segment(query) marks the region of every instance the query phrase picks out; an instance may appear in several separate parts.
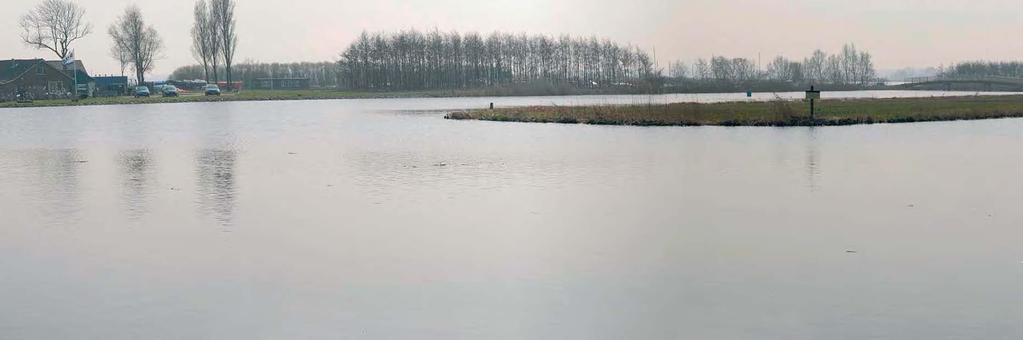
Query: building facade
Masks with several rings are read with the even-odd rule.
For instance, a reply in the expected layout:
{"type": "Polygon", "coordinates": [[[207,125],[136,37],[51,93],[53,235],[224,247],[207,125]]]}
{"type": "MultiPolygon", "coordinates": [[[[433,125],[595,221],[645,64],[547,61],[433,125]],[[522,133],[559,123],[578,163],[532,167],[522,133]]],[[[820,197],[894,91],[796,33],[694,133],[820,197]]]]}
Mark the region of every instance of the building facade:
{"type": "Polygon", "coordinates": [[[128,77],[124,76],[99,76],[94,77],[96,86],[94,96],[99,97],[111,97],[128,95],[130,85],[128,77]]]}
{"type": "Polygon", "coordinates": [[[61,63],[48,62],[42,59],[12,59],[8,60],[0,60],[0,101],[17,100],[20,93],[24,99],[50,99],[71,98],[75,92],[76,77],[78,86],[78,94],[82,96],[91,96],[95,87],[95,82],[83,68],[76,73],[73,69],[64,70],[61,63]]]}

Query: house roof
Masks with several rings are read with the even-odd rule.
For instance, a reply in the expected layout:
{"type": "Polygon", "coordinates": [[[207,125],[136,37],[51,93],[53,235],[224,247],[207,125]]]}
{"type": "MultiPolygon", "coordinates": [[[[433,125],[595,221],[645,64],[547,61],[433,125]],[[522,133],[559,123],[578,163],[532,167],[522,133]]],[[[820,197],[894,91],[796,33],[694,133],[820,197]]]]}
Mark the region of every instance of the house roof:
{"type": "Polygon", "coordinates": [[[71,64],[65,66],[62,60],[51,60],[45,62],[55,69],[62,70],[71,77],[73,72],[74,74],[77,69],[77,79],[80,81],[94,81],[94,78],[89,75],[86,68],[81,60],[75,60],[73,65],[71,64]]]}
{"type": "Polygon", "coordinates": [[[49,60],[45,62],[56,69],[72,71],[76,69],[81,72],[88,74],[87,70],[84,66],[83,62],[80,60],[75,60],[73,65],[67,65],[66,70],[63,61],[59,60],[49,60]]]}
{"type": "MultiPolygon", "coordinates": [[[[42,59],[9,59],[7,60],[0,60],[0,84],[5,84],[18,79],[38,65],[43,64],[55,70],[69,78],[73,78],[75,71],[74,65],[69,65],[68,69],[64,70],[62,61],[45,61],[42,59]]],[[[95,80],[88,74],[83,63],[79,60],[75,61],[77,68],[77,79],[81,82],[90,82],[95,80]]]]}
{"type": "Polygon", "coordinates": [[[7,60],[0,60],[0,84],[6,83],[19,78],[25,73],[32,69],[36,65],[44,61],[41,59],[11,59],[7,60]]]}

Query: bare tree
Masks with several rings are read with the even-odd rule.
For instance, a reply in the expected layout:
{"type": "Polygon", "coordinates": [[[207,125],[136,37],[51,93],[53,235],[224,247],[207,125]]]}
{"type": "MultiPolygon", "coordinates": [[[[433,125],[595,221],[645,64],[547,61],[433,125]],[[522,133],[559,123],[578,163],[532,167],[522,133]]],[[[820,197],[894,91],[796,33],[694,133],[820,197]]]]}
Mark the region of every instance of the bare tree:
{"type": "Polygon", "coordinates": [[[121,76],[125,76],[125,70],[130,66],[131,62],[130,56],[127,50],[123,49],[116,43],[111,46],[110,52],[110,56],[119,61],[121,76]]]}
{"type": "Polygon", "coordinates": [[[127,7],[123,15],[119,17],[115,23],[109,27],[108,32],[114,42],[115,47],[126,52],[137,79],[139,85],[145,84],[145,74],[153,69],[155,60],[159,58],[163,48],[163,43],[157,32],[153,27],[146,25],[139,8],[134,5],[127,7]]]}
{"type": "Polygon", "coordinates": [[[222,49],[220,25],[219,21],[220,17],[216,15],[216,11],[213,7],[215,1],[211,0],[210,7],[208,11],[209,14],[206,21],[207,26],[205,34],[205,43],[208,49],[209,55],[209,62],[212,74],[213,75],[212,80],[215,83],[219,81],[219,67],[222,54],[222,49]]]}
{"type": "Polygon", "coordinates": [[[23,31],[21,37],[25,44],[34,48],[50,50],[60,59],[65,59],[70,52],[72,43],[90,34],[92,30],[92,25],[84,21],[85,10],[73,2],[60,0],[46,0],[21,17],[20,24],[23,31]]]}
{"type": "Polygon", "coordinates": [[[675,78],[682,79],[686,78],[690,76],[690,71],[688,66],[685,62],[681,61],[675,61],[670,64],[669,69],[669,73],[670,77],[675,78]]]}
{"type": "Polygon", "coordinates": [[[777,56],[767,67],[767,75],[768,79],[779,81],[787,81],[792,80],[793,76],[792,64],[789,60],[782,56],[777,56]]]}
{"type": "Polygon", "coordinates": [[[852,84],[857,82],[859,78],[858,69],[859,61],[858,59],[860,55],[854,44],[847,44],[843,46],[841,54],[839,55],[841,62],[841,66],[844,82],[847,84],[852,84]]]}
{"type": "Polygon", "coordinates": [[[234,0],[211,0],[210,9],[215,25],[213,29],[218,31],[219,44],[221,56],[225,65],[226,80],[228,84],[228,88],[231,88],[233,60],[237,45],[236,19],[234,15],[236,4],[234,0]]]}
{"type": "Polygon", "coordinates": [[[860,85],[869,85],[870,82],[876,78],[876,70],[875,72],[872,56],[869,52],[862,52],[861,53],[858,59],[858,63],[857,68],[859,77],[858,82],[859,80],[860,85]]]}
{"type": "Polygon", "coordinates": [[[825,66],[825,70],[826,76],[832,84],[841,85],[845,85],[846,81],[842,66],[842,60],[841,56],[837,55],[830,55],[827,59],[825,66]]]}
{"type": "Polygon", "coordinates": [[[757,72],[756,64],[753,60],[745,58],[733,58],[731,61],[734,79],[732,81],[738,84],[744,84],[756,79],[758,71],[757,72]]]}
{"type": "Polygon", "coordinates": [[[705,80],[711,77],[711,68],[709,63],[705,59],[701,58],[695,62],[693,67],[694,71],[694,78],[700,80],[705,80]]]}
{"type": "Polygon", "coordinates": [[[204,73],[204,78],[208,83],[210,80],[210,67],[212,54],[207,37],[210,29],[209,20],[210,20],[208,6],[205,0],[200,0],[196,2],[194,9],[194,18],[195,22],[191,31],[192,43],[192,51],[193,55],[202,65],[204,73]]]}
{"type": "Polygon", "coordinates": [[[827,78],[825,70],[828,56],[824,51],[818,49],[813,52],[812,56],[804,60],[804,68],[807,78],[812,82],[824,82],[827,78]]]}

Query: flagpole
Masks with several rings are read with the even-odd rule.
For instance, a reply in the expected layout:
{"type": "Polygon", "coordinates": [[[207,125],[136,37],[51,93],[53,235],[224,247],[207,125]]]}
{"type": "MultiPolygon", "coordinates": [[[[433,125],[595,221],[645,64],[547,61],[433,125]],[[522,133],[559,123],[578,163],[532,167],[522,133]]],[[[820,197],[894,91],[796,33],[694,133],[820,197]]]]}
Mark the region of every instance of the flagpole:
{"type": "Polygon", "coordinates": [[[66,66],[69,62],[74,64],[73,67],[73,71],[74,87],[72,93],[72,100],[77,102],[79,99],[78,87],[77,72],[77,62],[75,61],[74,50],[72,50],[68,56],[67,54],[62,62],[66,71],[66,66]]]}
{"type": "Polygon", "coordinates": [[[74,61],[74,58],[72,58],[72,62],[74,65],[74,85],[75,83],[74,91],[73,96],[74,94],[74,99],[76,102],[79,98],[78,90],[77,71],[77,62],[74,61]]]}

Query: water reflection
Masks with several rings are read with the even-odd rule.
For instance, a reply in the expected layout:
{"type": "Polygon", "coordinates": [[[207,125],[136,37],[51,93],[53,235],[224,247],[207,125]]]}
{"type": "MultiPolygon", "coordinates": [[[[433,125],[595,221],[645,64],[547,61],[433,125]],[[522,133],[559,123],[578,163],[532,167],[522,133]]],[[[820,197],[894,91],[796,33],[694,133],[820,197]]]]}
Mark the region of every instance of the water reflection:
{"type": "Polygon", "coordinates": [[[817,191],[818,187],[818,178],[821,174],[819,169],[820,165],[820,152],[818,144],[818,132],[816,127],[810,127],[806,129],[806,167],[808,185],[811,192],[817,191]]]}
{"type": "Polygon", "coordinates": [[[135,220],[147,212],[147,200],[151,193],[153,177],[151,172],[154,167],[152,153],[146,149],[140,149],[123,152],[118,159],[122,177],[123,198],[125,205],[125,209],[128,213],[128,217],[135,220]]]}
{"type": "Polygon", "coordinates": [[[32,188],[33,201],[44,203],[39,205],[41,215],[46,217],[50,223],[66,223],[73,220],[81,207],[79,195],[80,187],[80,174],[82,166],[87,162],[77,150],[71,149],[50,150],[42,149],[29,150],[24,154],[25,170],[24,183],[26,187],[32,188]]]}
{"type": "MultiPolygon", "coordinates": [[[[398,116],[368,112],[357,105],[414,106],[412,100],[184,104],[131,106],[141,121],[122,124],[103,107],[53,108],[0,116],[0,339],[130,339],[142,333],[165,339],[314,337],[451,339],[741,338],[1011,338],[1023,332],[1016,324],[1020,252],[1023,186],[1015,174],[1023,167],[1023,119],[831,128],[644,128],[447,121],[436,115],[398,116]],[[147,227],[131,231],[126,205],[136,207],[147,227]],[[83,136],[70,141],[42,127],[55,125],[83,136]],[[279,197],[293,201],[284,209],[269,209],[279,197]],[[244,232],[222,235],[236,225],[246,225],[244,232]],[[102,328],[113,320],[127,320],[123,326],[102,328]],[[778,151],[778,164],[770,164],[772,147],[778,151]],[[118,139],[117,129],[134,131],[118,139]]],[[[472,104],[473,99],[448,99],[440,105],[472,104]]]]}
{"type": "Polygon", "coordinates": [[[231,226],[235,202],[236,188],[235,175],[237,151],[228,149],[204,149],[196,152],[196,168],[195,172],[197,177],[197,204],[200,211],[204,214],[212,214],[219,223],[224,226],[231,226]]]}

